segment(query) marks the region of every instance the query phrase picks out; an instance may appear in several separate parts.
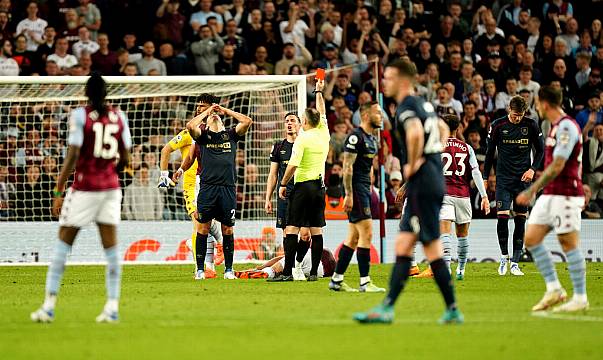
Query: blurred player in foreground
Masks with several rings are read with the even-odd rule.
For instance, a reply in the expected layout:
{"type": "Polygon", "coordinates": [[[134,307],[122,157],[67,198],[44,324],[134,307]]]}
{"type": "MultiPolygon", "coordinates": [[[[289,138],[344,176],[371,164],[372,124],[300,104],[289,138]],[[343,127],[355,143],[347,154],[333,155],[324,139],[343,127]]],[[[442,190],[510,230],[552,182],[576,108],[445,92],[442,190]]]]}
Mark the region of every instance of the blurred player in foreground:
{"type": "Polygon", "coordinates": [[[457,138],[457,132],[460,121],[456,115],[444,115],[443,120],[449,126],[450,136],[446,142],[446,146],[442,154],[443,173],[445,178],[446,190],[440,214],[440,237],[444,250],[444,259],[450,272],[452,232],[452,221],[455,225],[458,242],[458,266],[456,270],[456,280],[463,280],[469,247],[468,236],[469,228],[472,216],[472,206],[470,198],[470,183],[473,178],[481,197],[481,207],[485,214],[489,214],[490,206],[475,153],[471,146],[457,138]]]}
{"type": "MultiPolygon", "coordinates": [[[[284,256],[277,256],[256,268],[240,271],[235,271],[236,277],[240,279],[271,279],[281,274],[284,268],[285,259],[284,256]]],[[[332,276],[336,262],[332,253],[327,249],[323,249],[320,263],[318,269],[318,278],[332,276]]],[[[309,276],[311,271],[312,266],[311,255],[307,252],[301,262],[301,269],[303,276],[309,276]]]]}
{"type": "MultiPolygon", "coordinates": [[[[207,240],[211,224],[214,219],[221,223],[225,264],[224,279],[236,279],[233,272],[234,240],[233,228],[235,223],[236,211],[236,190],[235,183],[236,179],[235,160],[237,143],[243,139],[252,123],[252,119],[245,115],[223,107],[217,104],[212,105],[188,123],[187,128],[199,148],[200,154],[198,161],[201,167],[199,191],[197,197],[197,219],[200,224],[200,230],[196,245],[196,256],[198,263],[198,267],[204,264],[199,264],[205,257],[207,250],[207,240]],[[239,123],[227,130],[220,115],[230,116],[239,123]],[[199,127],[204,119],[207,119],[207,125],[203,130],[199,127]]],[[[197,268],[196,279],[204,279],[204,268],[197,268]]]]}
{"type": "MultiPolygon", "coordinates": [[[[274,144],[270,156],[270,160],[271,166],[266,187],[265,210],[267,214],[273,214],[272,201],[273,193],[276,187],[282,180],[292,154],[293,146],[301,125],[299,118],[295,113],[289,113],[285,115],[285,122],[286,134],[285,139],[274,144]]],[[[301,228],[300,233],[300,238],[297,243],[296,254],[296,265],[292,271],[293,280],[300,281],[307,280],[301,267],[301,263],[310,246],[310,234],[308,228],[301,228]]],[[[288,198],[294,186],[293,182],[289,182],[286,188],[286,199],[282,199],[277,195],[277,218],[276,227],[283,229],[283,245],[285,242],[285,235],[288,231],[293,232],[291,228],[287,229],[286,222],[287,211],[289,203],[288,198]]]]}
{"type": "Polygon", "coordinates": [[[121,269],[117,243],[116,226],[120,222],[122,194],[119,183],[118,169],[129,163],[129,150],[131,146],[131,138],[126,115],[121,111],[108,106],[104,100],[107,94],[106,83],[98,73],[94,73],[87,81],[85,92],[89,102],[88,106],[75,108],[70,115],[69,125],[68,152],[54,190],[53,214],[59,217],[59,237],[47,272],[45,300],[41,308],[31,314],[31,319],[36,322],[50,322],[54,320],[54,310],[67,258],[80,228],[93,222],[97,224],[107,260],[106,275],[107,301],[101,314],[96,318],[96,322],[118,322],[118,303],[120,295],[121,269]],[[73,186],[67,190],[64,202],[62,197],[68,180],[76,168],[73,186]]]}
{"type": "MultiPolygon", "coordinates": [[[[187,212],[191,218],[193,223],[193,230],[191,240],[191,248],[195,259],[196,238],[200,230],[199,225],[196,219],[193,215],[196,210],[197,182],[199,165],[195,157],[191,156],[192,161],[185,167],[185,163],[187,158],[195,153],[195,148],[193,144],[193,140],[188,130],[184,129],[173,138],[162,148],[160,161],[161,175],[159,181],[158,188],[164,188],[173,187],[179,178],[183,175],[183,191],[187,212]],[[169,177],[169,173],[168,169],[170,154],[176,150],[180,150],[182,161],[181,167],[174,174],[174,182],[169,177]]],[[[214,267],[213,250],[216,241],[221,243],[221,235],[218,223],[212,222],[207,246],[208,250],[205,260],[206,269],[205,278],[211,278],[216,277],[214,267]]],[[[199,96],[199,101],[195,116],[199,115],[216,101],[215,97],[210,94],[204,93],[199,96]]],[[[220,256],[217,262],[219,264],[223,260],[220,256]]],[[[195,265],[195,275],[199,266],[195,265]]]]}
{"type": "Polygon", "coordinates": [[[397,59],[386,66],[384,74],[384,87],[385,95],[394,98],[398,104],[396,115],[398,136],[401,146],[404,177],[407,181],[406,190],[407,202],[396,243],[396,260],[391,275],[389,292],[382,303],[366,312],[354,314],[354,319],[361,323],[392,323],[394,316],[394,304],[402,291],[409,276],[414,248],[417,241],[422,242],[425,255],[430,263],[435,279],[447,306],[440,323],[463,323],[463,317],[457,307],[450,274],[443,258],[443,251],[440,236],[438,218],[444,194],[444,180],[441,157],[442,143],[448,136],[448,128],[435,114],[433,106],[417,96],[413,96],[414,83],[417,73],[415,65],[408,61],[397,59]]]}
{"type": "Polygon", "coordinates": [[[355,292],[385,292],[385,289],[374,285],[369,277],[370,263],[370,252],[372,237],[371,195],[371,176],[373,160],[378,151],[378,143],[374,134],[376,130],[382,127],[382,115],[380,105],[376,102],[370,102],[360,106],[361,125],[346,138],[344,147],[343,176],[343,181],[345,189],[344,208],[349,219],[348,236],[340,250],[336,269],[329,284],[329,289],[336,291],[355,292]],[[355,250],[356,252],[360,277],[360,283],[359,290],[351,287],[344,282],[344,276],[355,250]]]}
{"type": "Polygon", "coordinates": [[[584,195],[582,183],[582,141],[580,128],[576,121],[565,113],[561,108],[562,98],[561,91],[550,87],[542,87],[539,91],[537,103],[540,116],[551,122],[551,128],[545,142],[545,169],[542,174],[529,188],[518,195],[516,201],[526,207],[543,188],[543,194],[536,201],[529,219],[525,239],[526,245],[546,283],[546,291],[542,299],[533,307],[532,311],[545,311],[566,300],[567,294],[561,285],[550,253],[543,244],[543,239],[553,229],[567,258],[568,268],[574,291],[572,299],[566,303],[553,308],[553,312],[570,312],[587,310],[589,306],[586,290],[586,265],[584,257],[579,248],[579,234],[581,227],[581,212],[584,202],[584,195]]]}

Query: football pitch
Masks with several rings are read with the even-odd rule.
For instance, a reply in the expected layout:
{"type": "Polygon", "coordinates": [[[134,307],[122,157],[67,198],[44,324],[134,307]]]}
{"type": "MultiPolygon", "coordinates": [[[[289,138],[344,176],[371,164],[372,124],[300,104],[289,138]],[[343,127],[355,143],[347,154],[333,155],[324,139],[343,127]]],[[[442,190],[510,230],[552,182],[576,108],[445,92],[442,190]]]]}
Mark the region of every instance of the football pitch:
{"type": "MultiPolygon", "coordinates": [[[[234,280],[213,279],[197,282],[192,281],[192,266],[124,266],[119,325],[96,324],[94,320],[105,302],[104,266],[71,266],[67,268],[57,306],[55,323],[49,324],[33,324],[28,315],[42,303],[46,267],[0,267],[0,359],[259,359],[274,358],[297,359],[390,359],[445,358],[594,359],[603,359],[603,263],[589,263],[587,281],[591,310],[586,313],[541,317],[532,316],[529,310],[542,296],[545,287],[533,264],[523,266],[526,277],[497,276],[495,264],[469,264],[465,281],[455,283],[458,302],[467,322],[463,325],[441,326],[436,323],[443,310],[443,304],[432,279],[411,279],[397,305],[395,324],[363,326],[351,321],[352,312],[365,310],[381,301],[384,294],[336,293],[327,290],[328,278],[314,283],[303,282],[272,284],[262,280],[234,280]]],[[[380,286],[387,286],[390,265],[372,267],[372,279],[380,286]]],[[[561,280],[570,293],[571,285],[565,264],[558,264],[561,280]]],[[[358,280],[356,266],[352,265],[345,282],[356,287],[358,280]]]]}

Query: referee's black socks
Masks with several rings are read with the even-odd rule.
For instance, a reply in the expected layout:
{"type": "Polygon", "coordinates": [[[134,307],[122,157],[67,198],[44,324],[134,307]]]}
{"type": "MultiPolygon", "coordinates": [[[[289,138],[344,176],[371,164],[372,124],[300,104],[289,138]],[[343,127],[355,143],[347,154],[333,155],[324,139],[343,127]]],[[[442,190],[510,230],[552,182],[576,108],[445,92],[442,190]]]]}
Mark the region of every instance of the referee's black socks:
{"type": "Polygon", "coordinates": [[[285,238],[283,242],[283,246],[285,255],[285,263],[284,268],[282,274],[285,276],[292,276],[292,270],[294,265],[296,252],[297,248],[298,238],[298,234],[286,234],[285,238]]]}
{"type": "Polygon", "coordinates": [[[384,301],[384,305],[393,306],[402,291],[409,276],[409,272],[411,267],[412,258],[407,256],[397,256],[396,261],[393,267],[391,276],[390,281],[390,286],[389,291],[384,301]]]}
{"type": "Polygon", "coordinates": [[[311,257],[312,266],[311,268],[310,275],[317,275],[318,271],[318,267],[319,267],[322,256],[323,248],[323,238],[322,233],[318,235],[311,235],[312,239],[311,250],[312,248],[311,257]]]}
{"type": "Polygon", "coordinates": [[[207,244],[208,234],[203,235],[197,231],[195,249],[197,270],[204,270],[204,262],[207,251],[207,244]]]}
{"type": "Polygon", "coordinates": [[[306,241],[299,239],[296,246],[296,261],[300,263],[302,262],[310,247],[310,240],[306,241]]]}

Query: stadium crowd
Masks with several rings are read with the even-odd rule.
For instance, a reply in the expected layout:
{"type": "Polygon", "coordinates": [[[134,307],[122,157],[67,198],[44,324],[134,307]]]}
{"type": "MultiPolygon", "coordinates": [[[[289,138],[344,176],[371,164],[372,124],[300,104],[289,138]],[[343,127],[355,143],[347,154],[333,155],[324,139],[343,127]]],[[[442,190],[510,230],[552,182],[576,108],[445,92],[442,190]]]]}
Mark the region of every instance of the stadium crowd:
{"type": "MultiPolygon", "coordinates": [[[[58,0],[22,1],[0,0],[0,75],[40,76],[87,75],[96,70],[105,75],[143,76],[160,75],[236,75],[309,74],[319,67],[329,69],[324,96],[327,101],[331,146],[326,166],[327,198],[327,219],[343,218],[342,155],[345,137],[360,123],[358,106],[379,97],[376,69],[395,58],[407,58],[416,64],[419,74],[415,91],[433,104],[438,114],[457,114],[461,119],[460,134],[473,148],[483,169],[488,128],[492,120],[505,115],[511,96],[522,95],[531,105],[526,115],[537,120],[547,130],[533,105],[540,86],[550,84],[563,90],[563,110],[575,117],[584,131],[583,174],[588,197],[583,217],[600,218],[603,214],[603,84],[601,80],[603,56],[602,1],[441,0],[364,1],[310,0],[287,1],[199,0],[58,0]]],[[[53,185],[64,154],[69,104],[45,103],[32,106],[2,103],[0,117],[0,220],[51,220],[50,209],[53,185]]],[[[176,96],[165,101],[153,99],[143,113],[147,119],[131,125],[135,143],[132,167],[124,173],[124,219],[144,220],[186,218],[180,191],[175,188],[164,194],[157,189],[159,151],[167,139],[183,128],[188,113],[176,96]],[[143,128],[153,123],[150,132],[143,128]]],[[[395,194],[403,183],[392,129],[395,104],[386,97],[383,108],[386,124],[384,147],[386,178],[387,218],[400,218],[401,206],[395,202],[395,194]]],[[[241,150],[237,157],[240,203],[249,197],[246,191],[260,196],[245,214],[239,210],[239,218],[263,217],[263,175],[241,150]]],[[[472,197],[474,217],[484,217],[475,188],[472,197]]],[[[378,217],[378,188],[373,189],[373,217],[378,217]]],[[[495,173],[489,174],[489,199],[494,199],[495,173]]]]}

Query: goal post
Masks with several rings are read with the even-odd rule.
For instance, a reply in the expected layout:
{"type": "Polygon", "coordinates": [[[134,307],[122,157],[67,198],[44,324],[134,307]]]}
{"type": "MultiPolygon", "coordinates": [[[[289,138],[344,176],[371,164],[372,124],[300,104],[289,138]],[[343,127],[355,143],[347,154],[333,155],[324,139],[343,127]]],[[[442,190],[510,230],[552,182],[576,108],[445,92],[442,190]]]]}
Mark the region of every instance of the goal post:
{"type": "MultiPolygon", "coordinates": [[[[264,237],[274,238],[276,244],[281,242],[275,235],[275,215],[266,215],[264,209],[264,194],[270,166],[269,156],[273,143],[284,138],[284,115],[289,112],[303,114],[307,101],[306,75],[254,76],[229,76],[139,76],[134,77],[106,76],[109,103],[123,110],[128,117],[133,141],[132,166],[121,175],[124,194],[123,222],[119,229],[122,251],[134,261],[186,260],[180,245],[191,235],[191,225],[184,205],[182,181],[174,188],[167,191],[157,188],[160,152],[163,146],[185,126],[186,122],[193,117],[199,94],[209,93],[218,97],[221,105],[251,117],[255,122],[237,150],[237,221],[248,223],[238,228],[237,237],[248,252],[264,237]],[[131,248],[132,243],[140,248],[131,248]]],[[[3,235],[0,239],[0,263],[25,261],[48,261],[56,235],[57,221],[51,215],[52,189],[65,155],[69,111],[85,104],[84,88],[88,77],[0,77],[0,225],[3,235]]],[[[83,230],[77,241],[71,260],[77,262],[103,261],[95,228],[91,226],[83,230]]],[[[181,162],[179,150],[170,156],[170,171],[176,170],[181,162]]],[[[237,121],[225,116],[225,126],[233,126],[237,121]]]]}

